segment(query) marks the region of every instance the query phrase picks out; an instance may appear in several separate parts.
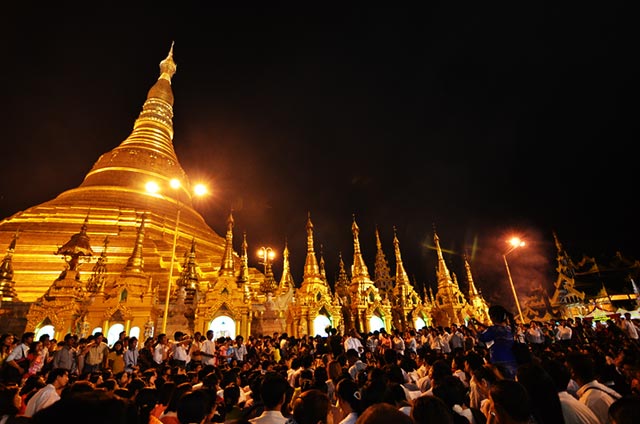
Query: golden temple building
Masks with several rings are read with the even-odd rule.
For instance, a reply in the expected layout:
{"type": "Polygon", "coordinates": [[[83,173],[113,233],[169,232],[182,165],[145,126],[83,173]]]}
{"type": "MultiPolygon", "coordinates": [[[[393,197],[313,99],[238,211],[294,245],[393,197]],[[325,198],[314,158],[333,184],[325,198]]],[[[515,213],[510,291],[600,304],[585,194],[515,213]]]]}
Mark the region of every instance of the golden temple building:
{"type": "Polygon", "coordinates": [[[423,300],[410,283],[402,262],[398,240],[394,228],[395,277],[391,277],[377,232],[376,284],[371,279],[360,248],[360,231],[354,216],[351,228],[353,236],[353,263],[348,276],[341,254],[333,292],[327,280],[321,250],[319,262],[316,257],[311,216],[306,217],[306,258],[301,284],[295,282],[290,269],[288,244],[284,245],[282,277],[278,283],[265,256],[265,273],[248,266],[247,235],[243,234],[240,255],[234,249],[234,219],[230,212],[225,237],[216,234],[193,207],[194,186],[179,162],[174,149],[172,78],[176,71],[172,46],[166,58],[160,62],[160,76],[149,90],[141,111],[128,137],[112,150],[100,156],[79,186],[63,192],[53,199],[27,209],[0,221],[0,245],[9,246],[0,267],[0,313],[6,328],[18,334],[23,331],[48,332],[59,341],[68,332],[85,336],[101,330],[110,340],[121,331],[143,338],[166,332],[171,337],[175,331],[203,332],[213,328],[217,336],[256,335],[286,332],[294,336],[325,334],[327,327],[339,328],[342,333],[353,327],[362,332],[395,328],[403,329],[462,322],[472,314],[484,314],[486,304],[474,286],[468,266],[467,271],[470,284],[470,304],[463,296],[447,268],[435,234],[439,265],[437,294],[423,300]]]}

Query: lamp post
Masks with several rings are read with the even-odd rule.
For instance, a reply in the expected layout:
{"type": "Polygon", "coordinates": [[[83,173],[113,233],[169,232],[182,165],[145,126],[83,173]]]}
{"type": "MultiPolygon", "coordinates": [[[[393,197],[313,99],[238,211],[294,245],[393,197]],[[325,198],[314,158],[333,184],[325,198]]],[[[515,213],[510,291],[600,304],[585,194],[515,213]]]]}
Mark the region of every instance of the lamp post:
{"type": "MultiPolygon", "coordinates": [[[[166,333],[166,329],[168,320],[168,316],[170,296],[172,287],[173,273],[175,262],[175,257],[177,245],[182,205],[180,198],[179,191],[176,197],[177,208],[173,239],[168,281],[165,301],[161,333],[166,333]]],[[[194,195],[201,196],[207,194],[207,190],[205,186],[201,184],[194,185],[194,195]]],[[[147,191],[154,194],[159,192],[160,188],[156,182],[149,182],[146,186],[147,191]]],[[[174,190],[180,190],[182,186],[180,180],[173,178],[175,179],[170,180],[170,187],[174,190]]]]}
{"type": "Polygon", "coordinates": [[[514,298],[520,319],[521,323],[524,324],[524,321],[519,301],[517,294],[510,271],[507,259],[507,255],[509,254],[519,247],[525,247],[525,242],[515,236],[509,240],[510,248],[503,255],[503,257],[508,277],[514,298]]]}

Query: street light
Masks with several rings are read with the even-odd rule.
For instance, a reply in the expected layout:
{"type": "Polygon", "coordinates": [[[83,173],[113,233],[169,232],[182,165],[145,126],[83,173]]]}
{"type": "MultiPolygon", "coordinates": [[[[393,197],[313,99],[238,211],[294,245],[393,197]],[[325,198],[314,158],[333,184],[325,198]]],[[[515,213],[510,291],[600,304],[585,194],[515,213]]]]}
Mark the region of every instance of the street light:
{"type": "Polygon", "coordinates": [[[273,291],[274,282],[273,273],[271,269],[271,262],[275,257],[275,252],[272,248],[268,247],[261,247],[258,251],[258,256],[263,260],[259,263],[264,265],[264,270],[265,278],[263,284],[261,288],[265,294],[269,293],[273,291]]]}
{"type": "Polygon", "coordinates": [[[510,271],[507,260],[507,255],[509,254],[519,247],[524,247],[526,243],[517,237],[514,237],[509,240],[510,248],[503,255],[503,257],[508,277],[517,308],[519,315],[521,323],[524,324],[524,321],[520,305],[511,274],[510,271]]]}
{"type": "MultiPolygon", "coordinates": [[[[166,333],[168,317],[170,295],[172,286],[173,273],[174,267],[180,221],[181,212],[183,204],[180,201],[179,191],[176,197],[177,208],[176,217],[176,221],[174,229],[174,235],[173,239],[168,282],[167,287],[162,326],[162,333],[166,333]]],[[[160,187],[156,182],[152,181],[146,184],[146,191],[153,194],[160,192],[160,187]]],[[[202,184],[198,184],[194,186],[194,195],[199,196],[207,195],[208,189],[202,184]]],[[[169,181],[170,187],[175,190],[180,190],[182,187],[181,181],[175,178],[169,181]]]]}

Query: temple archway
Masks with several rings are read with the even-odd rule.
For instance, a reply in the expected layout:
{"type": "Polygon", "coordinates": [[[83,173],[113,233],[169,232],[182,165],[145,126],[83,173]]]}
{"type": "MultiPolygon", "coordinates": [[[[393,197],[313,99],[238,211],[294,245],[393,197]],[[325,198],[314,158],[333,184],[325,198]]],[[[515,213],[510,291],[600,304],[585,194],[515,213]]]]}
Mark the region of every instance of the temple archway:
{"type": "Polygon", "coordinates": [[[327,337],[328,335],[326,329],[331,326],[331,322],[329,318],[325,315],[318,315],[313,322],[313,336],[319,335],[323,337],[327,337]]]}
{"type": "Polygon", "coordinates": [[[111,325],[106,336],[108,346],[112,347],[115,342],[119,339],[119,336],[122,331],[124,331],[124,325],[120,323],[116,323],[116,324],[111,325]]]}
{"type": "Polygon", "coordinates": [[[40,327],[37,331],[35,335],[34,340],[39,340],[42,335],[47,334],[50,336],[50,339],[54,339],[55,330],[53,325],[49,324],[40,327]]]}
{"type": "Polygon", "coordinates": [[[236,333],[236,324],[234,319],[228,316],[224,315],[217,317],[210,322],[209,329],[214,331],[214,340],[220,337],[230,337],[231,339],[235,339],[236,333]]]}
{"type": "Polygon", "coordinates": [[[372,332],[377,330],[384,329],[386,330],[385,324],[381,317],[380,317],[376,315],[372,315],[369,321],[369,327],[372,332]]]}

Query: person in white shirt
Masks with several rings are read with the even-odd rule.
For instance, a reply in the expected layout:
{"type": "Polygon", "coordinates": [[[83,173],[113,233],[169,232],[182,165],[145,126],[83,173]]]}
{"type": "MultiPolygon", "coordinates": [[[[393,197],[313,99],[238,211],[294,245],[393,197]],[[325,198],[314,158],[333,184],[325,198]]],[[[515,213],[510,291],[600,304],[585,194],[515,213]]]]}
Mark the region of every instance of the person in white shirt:
{"type": "Polygon", "coordinates": [[[206,340],[202,344],[201,348],[200,353],[202,357],[202,365],[205,366],[209,365],[214,366],[216,365],[216,349],[215,342],[213,339],[214,334],[213,330],[208,330],[206,333],[206,340]]]}
{"type": "Polygon", "coordinates": [[[571,377],[580,386],[576,393],[579,401],[589,407],[594,413],[601,423],[608,423],[608,408],[621,396],[618,392],[597,381],[596,376],[594,360],[588,354],[576,352],[572,352],[566,356],[567,365],[571,373],[571,377]]]}
{"type": "Polygon", "coordinates": [[[260,388],[260,396],[265,408],[263,413],[259,416],[248,420],[252,423],[257,424],[284,424],[288,419],[282,414],[281,409],[286,399],[286,395],[289,388],[289,385],[282,375],[276,372],[267,372],[262,378],[262,382],[260,388]]]}
{"type": "Polygon", "coordinates": [[[337,406],[341,413],[343,419],[337,424],[355,424],[362,410],[361,396],[358,385],[355,381],[343,377],[337,384],[335,393],[337,400],[337,406]]]}
{"type": "Polygon", "coordinates": [[[571,341],[572,335],[572,331],[571,327],[567,325],[565,320],[563,320],[559,322],[556,332],[555,338],[559,341],[564,343],[568,343],[571,341]]]}
{"type": "Polygon", "coordinates": [[[158,335],[157,343],[154,348],[153,359],[156,364],[160,365],[167,361],[169,355],[170,349],[168,342],[168,338],[166,334],[163,333],[158,335]]]}
{"type": "Polygon", "coordinates": [[[349,330],[349,334],[344,342],[344,346],[345,352],[351,349],[355,349],[359,353],[363,352],[364,348],[360,339],[357,335],[356,330],[353,328],[349,330]]]}
{"type": "Polygon", "coordinates": [[[628,311],[624,316],[621,322],[621,326],[623,331],[629,338],[637,343],[639,338],[638,330],[635,325],[631,319],[631,315],[628,311]]]}
{"type": "Polygon", "coordinates": [[[563,418],[566,424],[600,424],[599,420],[590,408],[582,403],[567,391],[567,388],[571,379],[570,371],[563,363],[555,359],[543,361],[543,367],[553,381],[557,391],[561,406],[563,418]]]}
{"type": "Polygon", "coordinates": [[[128,346],[127,350],[123,353],[123,358],[125,366],[125,372],[131,374],[139,370],[138,361],[139,354],[138,345],[138,341],[137,337],[133,336],[128,339],[128,346]]]}
{"type": "Polygon", "coordinates": [[[51,405],[60,400],[60,394],[69,381],[69,370],[62,368],[54,368],[49,373],[47,379],[47,385],[36,392],[27,403],[24,416],[31,417],[37,412],[51,405]]]}

